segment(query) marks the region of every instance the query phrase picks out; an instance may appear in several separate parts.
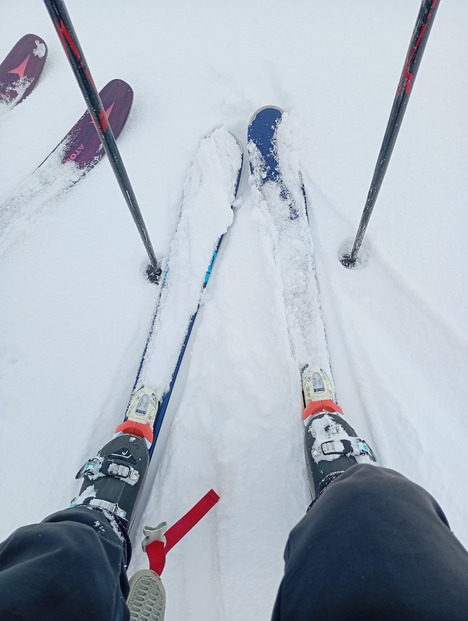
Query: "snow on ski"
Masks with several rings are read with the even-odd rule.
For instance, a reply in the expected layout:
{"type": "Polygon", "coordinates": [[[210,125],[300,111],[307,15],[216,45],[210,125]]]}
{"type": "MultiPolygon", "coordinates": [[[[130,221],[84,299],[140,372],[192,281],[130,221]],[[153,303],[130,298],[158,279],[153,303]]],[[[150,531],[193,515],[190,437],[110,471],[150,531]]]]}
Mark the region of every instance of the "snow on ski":
{"type": "Polygon", "coordinates": [[[251,185],[257,196],[257,202],[265,213],[269,213],[272,223],[275,261],[281,276],[291,348],[300,370],[309,364],[320,365],[331,377],[331,371],[314,258],[314,244],[309,225],[306,199],[297,156],[291,146],[292,141],[286,113],[275,107],[265,107],[257,111],[250,120],[248,131],[248,147],[251,185]]]}
{"type": "MultiPolygon", "coordinates": [[[[232,222],[233,216],[232,205],[236,196],[241,174],[243,159],[242,146],[236,137],[224,128],[219,128],[202,140],[194,161],[186,179],[179,223],[170,250],[164,282],[161,286],[152,323],[134,384],[125,423],[118,429],[124,430],[131,408],[135,412],[144,412],[149,396],[155,393],[160,402],[154,426],[150,455],[153,454],[163,422],[167,434],[171,424],[165,417],[174,386],[200,306],[201,296],[207,284],[224,235],[232,222]],[[135,401],[141,399],[141,408],[135,401]]],[[[163,440],[157,444],[159,456],[163,449],[163,440]]]]}
{"type": "Polygon", "coordinates": [[[0,66],[0,118],[7,112],[26,98],[34,89],[42,73],[47,57],[47,46],[42,38],[33,34],[27,34],[16,43],[0,66]]]}
{"type": "MultiPolygon", "coordinates": [[[[16,242],[21,231],[26,228],[30,218],[35,216],[46,204],[54,200],[77,182],[99,162],[105,154],[98,134],[87,110],[59,144],[39,166],[19,187],[9,199],[0,206],[0,253],[4,252],[12,243],[16,242]]],[[[101,90],[100,95],[108,116],[115,138],[119,136],[125,124],[133,102],[133,90],[124,80],[114,79],[101,90]]]]}

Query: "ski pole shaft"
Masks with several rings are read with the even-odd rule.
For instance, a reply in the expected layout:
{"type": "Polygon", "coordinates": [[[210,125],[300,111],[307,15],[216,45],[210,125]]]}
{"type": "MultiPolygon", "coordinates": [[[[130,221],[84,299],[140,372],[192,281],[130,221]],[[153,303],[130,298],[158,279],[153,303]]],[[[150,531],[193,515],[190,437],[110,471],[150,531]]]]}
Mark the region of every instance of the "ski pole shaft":
{"type": "Polygon", "coordinates": [[[53,22],[82,93],[93,121],[120,187],[138,230],[150,260],[150,265],[147,270],[148,278],[154,282],[158,282],[161,272],[161,268],[155,254],[134,192],[104,108],[93,80],[75,30],[63,0],[43,0],[53,22]]]}
{"type": "Polygon", "coordinates": [[[383,140],[373,175],[366,202],[351,252],[342,256],[340,260],[344,266],[349,268],[354,266],[377,198],[393,151],[414,83],[440,0],[422,0],[420,8],[401,75],[383,140]]]}

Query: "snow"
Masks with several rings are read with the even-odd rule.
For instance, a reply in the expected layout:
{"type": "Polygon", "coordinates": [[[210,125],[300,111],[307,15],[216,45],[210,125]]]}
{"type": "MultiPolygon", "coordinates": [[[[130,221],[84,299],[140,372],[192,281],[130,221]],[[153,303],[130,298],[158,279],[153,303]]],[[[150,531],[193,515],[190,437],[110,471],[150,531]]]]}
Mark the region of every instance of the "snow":
{"type": "MultiPolygon", "coordinates": [[[[135,91],[134,107],[118,142],[158,256],[166,258],[175,231],[186,178],[203,136],[223,126],[245,140],[247,123],[255,109],[272,103],[288,111],[291,143],[301,164],[313,225],[318,275],[338,400],[349,420],[386,466],[394,468],[429,490],[443,506],[456,536],[468,547],[467,463],[464,458],[467,430],[468,313],[466,243],[468,190],[464,181],[468,159],[467,81],[468,45],[463,29],[468,13],[465,1],[441,2],[393,155],[366,237],[367,264],[354,272],[344,269],[337,257],[344,243],[354,237],[420,2],[414,0],[341,2],[238,0],[235,7],[210,0],[165,3],[113,1],[112,11],[89,0],[67,2],[98,88],[116,76],[128,81],[135,91]]],[[[172,524],[212,487],[222,500],[169,555],[163,577],[167,593],[167,621],[269,618],[282,570],[282,554],[287,535],[308,505],[298,371],[290,347],[282,284],[275,262],[273,235],[266,215],[256,201],[245,170],[233,219],[208,287],[191,344],[185,384],[174,397],[175,416],[142,522],[172,524]]],[[[80,488],[73,478],[86,459],[106,443],[123,416],[151,320],[158,290],[143,279],[146,254],[107,161],[103,161],[83,180],[51,202],[21,201],[17,225],[0,230],[0,424],[4,455],[0,489],[3,503],[0,538],[67,505],[80,488]]],[[[83,113],[83,101],[44,5],[19,0],[4,7],[0,25],[2,58],[22,35],[31,31],[45,39],[50,49],[43,75],[34,93],[0,120],[0,204],[4,205],[83,113]]],[[[136,545],[132,571],[146,566],[136,545]]]]}
{"type": "Polygon", "coordinates": [[[39,41],[36,41],[36,47],[33,51],[34,55],[40,58],[43,58],[46,53],[46,48],[45,44],[39,41]]]}

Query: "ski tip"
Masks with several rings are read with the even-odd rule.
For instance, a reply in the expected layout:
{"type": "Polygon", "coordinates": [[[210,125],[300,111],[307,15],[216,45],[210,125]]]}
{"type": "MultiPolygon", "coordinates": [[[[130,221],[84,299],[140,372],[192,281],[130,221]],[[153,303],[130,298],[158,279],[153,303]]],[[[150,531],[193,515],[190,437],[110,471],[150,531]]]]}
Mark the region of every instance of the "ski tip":
{"type": "Polygon", "coordinates": [[[15,45],[13,49],[27,49],[28,47],[32,49],[35,56],[44,60],[45,61],[47,54],[48,50],[47,45],[43,38],[33,33],[30,33],[23,36],[15,45]]]}
{"type": "Polygon", "coordinates": [[[13,47],[3,61],[0,61],[0,100],[9,105],[10,108],[14,107],[27,98],[34,89],[42,73],[47,56],[47,46],[42,38],[33,34],[27,34],[22,37],[13,47]]]}
{"type": "Polygon", "coordinates": [[[272,121],[273,124],[278,122],[284,112],[282,108],[276,106],[268,105],[260,108],[253,113],[249,121],[249,126],[253,125],[253,122],[257,120],[262,119],[266,122],[272,121]]]}
{"type": "Polygon", "coordinates": [[[244,148],[242,142],[238,136],[234,133],[232,131],[228,130],[229,133],[235,141],[236,142],[240,152],[241,152],[242,156],[244,152],[244,148]]]}
{"type": "Polygon", "coordinates": [[[266,120],[270,118],[277,122],[284,112],[284,111],[281,107],[271,105],[267,105],[260,108],[255,111],[252,115],[249,121],[250,126],[256,119],[260,117],[266,120]]]}
{"type": "Polygon", "coordinates": [[[119,78],[114,78],[105,85],[99,95],[103,94],[105,88],[108,92],[112,89],[119,89],[122,91],[131,92],[133,95],[133,89],[126,81],[119,78]]]}
{"type": "Polygon", "coordinates": [[[262,184],[268,181],[277,181],[280,175],[279,168],[279,163],[275,151],[277,133],[282,117],[283,112],[281,108],[273,106],[265,106],[256,111],[250,119],[247,132],[247,139],[251,173],[257,168],[261,169],[262,184]]]}
{"type": "Polygon", "coordinates": [[[238,137],[238,136],[231,131],[229,133],[235,141],[239,150],[240,158],[240,162],[239,166],[235,185],[234,196],[234,201],[239,189],[242,173],[244,162],[244,148],[242,142],[238,137]]]}

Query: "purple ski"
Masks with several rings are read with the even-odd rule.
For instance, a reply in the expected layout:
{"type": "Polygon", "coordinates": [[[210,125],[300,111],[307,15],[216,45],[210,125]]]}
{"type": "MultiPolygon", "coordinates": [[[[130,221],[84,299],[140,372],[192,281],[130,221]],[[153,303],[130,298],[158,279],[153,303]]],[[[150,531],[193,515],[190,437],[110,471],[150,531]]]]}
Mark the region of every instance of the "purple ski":
{"type": "MultiPolygon", "coordinates": [[[[15,244],[22,235],[23,228],[27,220],[37,215],[49,204],[79,181],[101,160],[105,153],[90,115],[87,111],[71,129],[60,143],[22,184],[7,201],[0,206],[0,253],[15,244]],[[1,235],[8,230],[9,235],[1,235]]],[[[117,78],[108,83],[99,93],[115,137],[119,136],[125,124],[133,102],[133,91],[127,83],[117,78]]]]}
{"type": "MultiPolygon", "coordinates": [[[[99,136],[90,115],[88,110],[72,128],[57,148],[65,147],[62,159],[63,163],[72,161],[81,169],[91,169],[105,154],[99,136]]],[[[101,90],[99,94],[111,126],[115,139],[119,136],[125,124],[133,102],[133,92],[130,86],[122,80],[116,79],[110,82],[101,90]]]]}
{"type": "Polygon", "coordinates": [[[47,56],[47,46],[41,37],[33,34],[27,34],[20,39],[12,49],[5,59],[0,65],[0,112],[4,109],[10,109],[19,103],[29,95],[35,87],[43,69],[47,56]]]}

